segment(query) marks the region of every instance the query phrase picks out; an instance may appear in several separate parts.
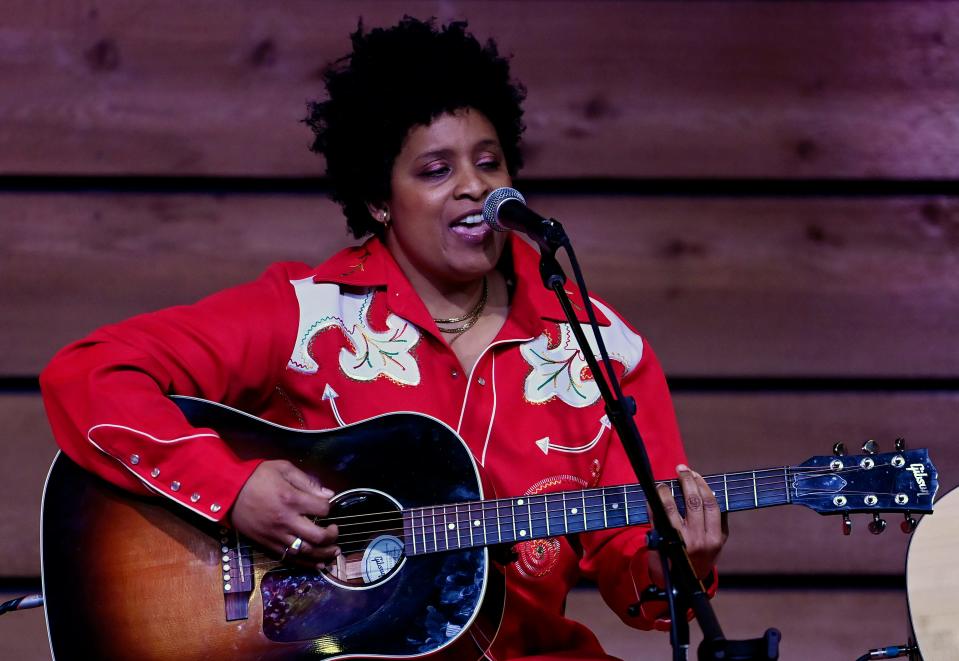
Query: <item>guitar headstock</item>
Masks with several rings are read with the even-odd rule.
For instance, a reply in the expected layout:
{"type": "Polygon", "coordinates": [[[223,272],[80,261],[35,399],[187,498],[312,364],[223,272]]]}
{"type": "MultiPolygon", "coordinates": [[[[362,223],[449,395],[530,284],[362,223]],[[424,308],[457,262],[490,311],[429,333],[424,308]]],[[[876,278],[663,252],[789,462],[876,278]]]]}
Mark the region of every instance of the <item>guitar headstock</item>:
{"type": "Polygon", "coordinates": [[[813,457],[791,469],[790,493],[793,503],[804,505],[822,514],[841,514],[843,518],[843,533],[849,534],[851,529],[850,513],[869,513],[874,515],[868,527],[875,534],[881,533],[887,526],[880,513],[904,513],[905,519],[901,526],[903,532],[911,532],[917,524],[912,515],[933,513],[933,502],[938,486],[937,472],[925,449],[906,450],[904,442],[898,438],[895,452],[879,453],[877,444],[872,440],[863,445],[864,455],[847,455],[842,444],[836,444],[833,455],[813,457]]]}

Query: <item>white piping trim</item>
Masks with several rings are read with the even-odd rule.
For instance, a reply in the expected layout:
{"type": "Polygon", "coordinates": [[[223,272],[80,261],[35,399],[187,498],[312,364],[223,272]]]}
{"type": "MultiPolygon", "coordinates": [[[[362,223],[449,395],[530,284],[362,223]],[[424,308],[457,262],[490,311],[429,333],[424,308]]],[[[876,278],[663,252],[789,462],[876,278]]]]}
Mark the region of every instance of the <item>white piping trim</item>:
{"type": "Polygon", "coordinates": [[[329,402],[333,414],[339,428],[346,426],[346,424],[339,413],[336,400],[339,396],[328,382],[325,386],[321,399],[329,402]]]}
{"type": "MultiPolygon", "coordinates": [[[[163,490],[150,483],[127,465],[123,460],[106,451],[90,439],[90,443],[98,450],[105,455],[110,457],[119,463],[124,468],[138,479],[148,488],[152,491],[167,498],[168,499],[210,521],[217,522],[216,518],[208,514],[204,511],[187,504],[168,494],[163,490]]],[[[210,436],[208,433],[201,436],[210,436]]]]}
{"type": "Polygon", "coordinates": [[[490,416],[488,429],[480,461],[480,464],[485,467],[485,462],[493,424],[495,418],[497,406],[496,377],[495,379],[495,354],[491,354],[491,387],[493,390],[493,407],[490,416]]]}
{"type": "Polygon", "coordinates": [[[464,394],[463,403],[461,407],[461,412],[457,426],[455,431],[459,434],[462,426],[466,405],[473,380],[473,375],[477,367],[485,353],[494,347],[504,344],[515,343],[521,343],[533,340],[534,338],[531,337],[527,338],[518,338],[502,340],[492,343],[485,348],[477,358],[472,368],[468,377],[466,392],[464,394]]]}
{"type": "Polygon", "coordinates": [[[467,386],[464,395],[459,418],[456,429],[457,434],[461,434],[461,429],[465,413],[466,404],[468,400],[470,389],[472,385],[472,378],[476,365],[482,357],[486,350],[484,350],[477,359],[467,378],[467,386]]]}
{"type": "Polygon", "coordinates": [[[148,488],[152,491],[203,517],[208,520],[216,522],[218,520],[204,510],[196,508],[168,494],[162,489],[155,486],[127,465],[126,461],[107,451],[92,439],[92,435],[95,430],[102,428],[108,428],[119,429],[144,436],[157,443],[168,444],[205,437],[220,439],[217,434],[209,433],[200,433],[167,440],[157,438],[146,432],[122,425],[105,423],[92,426],[87,433],[87,441],[103,454],[112,458],[138,479],[148,488]]]}
{"type": "Polygon", "coordinates": [[[611,429],[611,424],[606,413],[599,419],[600,427],[594,439],[578,446],[569,446],[554,442],[547,436],[534,442],[546,455],[552,451],[573,454],[578,454],[587,452],[597,445],[607,431],[611,429]]]}
{"type": "Polygon", "coordinates": [[[87,433],[87,440],[92,444],[96,445],[91,436],[94,430],[101,428],[111,428],[120,429],[139,434],[159,443],[174,443],[187,440],[190,440],[201,437],[207,437],[220,438],[217,434],[209,433],[202,433],[166,440],[155,437],[148,433],[137,429],[122,425],[106,423],[102,423],[94,426],[89,429],[87,433]]]}

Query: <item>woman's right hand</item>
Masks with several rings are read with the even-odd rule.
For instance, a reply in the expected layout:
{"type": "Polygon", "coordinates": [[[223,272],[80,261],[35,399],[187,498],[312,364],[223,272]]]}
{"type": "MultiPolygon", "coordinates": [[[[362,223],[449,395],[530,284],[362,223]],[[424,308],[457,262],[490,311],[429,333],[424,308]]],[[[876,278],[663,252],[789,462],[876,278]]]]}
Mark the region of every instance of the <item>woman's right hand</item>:
{"type": "Polygon", "coordinates": [[[260,464],[242,488],[231,511],[231,522],[239,532],[287,561],[292,561],[322,570],[341,552],[335,544],[338,534],[337,525],[322,526],[314,523],[312,517],[326,517],[329,512],[329,501],[335,493],[320,484],[316,479],[285,460],[269,460],[260,464]],[[302,544],[298,550],[290,548],[296,538],[302,539],[302,544]]]}

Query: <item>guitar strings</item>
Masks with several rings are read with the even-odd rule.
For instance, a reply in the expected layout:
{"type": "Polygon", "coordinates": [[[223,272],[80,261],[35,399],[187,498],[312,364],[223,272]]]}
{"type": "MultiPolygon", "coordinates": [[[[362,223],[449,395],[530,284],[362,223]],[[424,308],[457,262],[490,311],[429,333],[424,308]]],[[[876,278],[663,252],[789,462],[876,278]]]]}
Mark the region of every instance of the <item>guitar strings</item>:
{"type": "MultiPolygon", "coordinates": [[[[487,543],[488,536],[484,534],[482,543],[473,543],[471,534],[469,543],[461,543],[457,534],[456,546],[450,545],[446,527],[433,522],[426,523],[418,528],[414,520],[411,524],[412,536],[421,535],[425,537],[431,533],[435,535],[434,548],[425,550],[426,553],[441,552],[471,548],[476,548],[504,543],[516,543],[540,538],[542,536],[532,537],[528,540],[514,538],[501,542],[487,543]],[[444,534],[443,538],[448,548],[440,548],[438,543],[439,537],[438,533],[442,530],[444,534]]],[[[354,540],[342,541],[338,544],[342,553],[347,554],[358,553],[366,549],[367,545],[365,542],[376,535],[395,531],[402,526],[403,519],[402,512],[394,512],[393,520],[385,520],[375,521],[369,523],[384,523],[388,522],[398,524],[387,529],[372,531],[365,530],[358,533],[346,533],[339,536],[340,541],[352,536],[360,536],[362,540],[357,540],[358,545],[353,548],[354,540]]],[[[260,567],[269,566],[286,568],[290,571],[295,571],[302,568],[287,565],[271,559],[250,562],[252,567],[260,567]]],[[[648,523],[648,518],[641,520],[634,520],[615,527],[624,527],[648,523]]],[[[248,545],[238,547],[244,549],[252,549],[254,556],[264,557],[263,552],[248,545]]],[[[641,513],[645,516],[645,499],[640,499],[639,504],[642,508],[641,513]]],[[[592,507],[592,513],[605,509],[603,505],[592,507]]],[[[818,493],[828,496],[835,492],[811,492],[810,495],[818,493]]],[[[482,507],[484,515],[494,509],[484,507],[482,507]]],[[[406,533],[401,533],[404,543],[408,543],[406,533]]],[[[582,516],[586,518],[589,505],[584,510],[582,516]]],[[[499,517],[499,507],[495,507],[496,516],[499,517]]],[[[577,530],[571,532],[588,532],[588,530],[577,530]]],[[[486,503],[499,502],[503,501],[480,501],[486,503]]],[[[499,525],[497,535],[502,537],[499,525]]],[[[772,489],[764,489],[765,493],[770,493],[772,489]]],[[[641,498],[645,495],[640,490],[641,498]]],[[[875,492],[857,492],[861,493],[877,493],[875,492]]],[[[891,492],[882,495],[892,495],[891,492]]],[[[351,526],[357,524],[345,524],[351,526]]]]}
{"type": "MultiPolygon", "coordinates": [[[[724,487],[726,492],[731,496],[738,490],[744,493],[753,491],[752,483],[756,482],[757,488],[762,481],[771,479],[782,481],[784,489],[790,476],[806,479],[810,477],[824,477],[866,471],[857,465],[837,471],[827,470],[820,468],[809,468],[808,472],[798,475],[795,469],[784,467],[726,474],[726,479],[722,481],[723,475],[708,476],[704,478],[709,486],[724,487]],[[750,477],[728,479],[735,475],[750,475],[750,477]],[[816,475],[811,472],[819,471],[816,475]],[[755,480],[751,475],[756,474],[755,480]],[[746,486],[741,485],[748,482],[746,486]]],[[[548,496],[556,496],[563,492],[553,492],[548,494],[526,495],[472,502],[448,503],[444,506],[453,508],[458,505],[465,507],[479,503],[502,503],[512,506],[512,501],[521,498],[542,498],[548,496]]],[[[639,484],[628,484],[592,488],[569,493],[582,493],[586,497],[590,497],[593,493],[611,490],[625,489],[627,494],[642,490],[639,484]]],[[[377,512],[326,518],[326,523],[332,523],[372,516],[384,516],[390,512],[377,512]]],[[[656,483],[668,486],[675,492],[679,483],[678,478],[656,483]]],[[[445,505],[436,505],[414,508],[405,511],[423,511],[441,507],[445,505]]]]}
{"type": "MultiPolygon", "coordinates": [[[[752,477],[745,479],[726,479],[724,484],[720,484],[717,478],[723,476],[712,476],[713,485],[707,477],[707,484],[720,490],[717,496],[723,499],[735,499],[742,495],[754,492],[766,495],[774,491],[780,492],[785,490],[789,483],[788,474],[781,474],[782,469],[769,469],[776,472],[756,477],[754,490],[752,477]]],[[[497,508],[503,506],[513,508],[516,500],[527,498],[543,499],[536,507],[544,503],[546,495],[553,496],[552,501],[559,500],[554,497],[563,492],[554,492],[549,494],[496,499],[412,508],[404,511],[415,513],[431,513],[423,516],[430,516],[439,508],[448,508],[449,512],[438,512],[440,516],[445,515],[469,514],[471,509],[486,512],[490,511],[490,506],[497,508]]],[[[609,487],[599,487],[571,493],[582,494],[571,498],[573,501],[603,498],[604,491],[609,498],[619,495],[619,489],[623,488],[625,497],[641,492],[639,485],[622,485],[609,487]]],[[[372,517],[388,516],[393,512],[373,512],[353,515],[343,515],[324,519],[329,524],[347,525],[351,520],[356,521],[372,517]]],[[[852,469],[822,473],[821,476],[852,472],[852,470],[864,470],[857,467],[852,469]]],[[[675,480],[663,482],[675,492],[676,488],[675,480]]],[[[848,494],[866,494],[874,492],[843,491],[848,494]]],[[[645,494],[640,499],[640,505],[645,505],[645,494]]],[[[809,474],[795,476],[801,479],[808,478],[809,474]]],[[[376,519],[364,522],[370,524],[375,523],[376,519]]]]}
{"type": "MultiPolygon", "coordinates": [[[[347,544],[357,537],[368,539],[379,534],[399,532],[405,538],[404,521],[409,520],[410,534],[417,536],[442,532],[444,539],[449,536],[449,525],[454,525],[458,537],[464,536],[463,529],[470,529],[469,524],[476,520],[482,520],[487,526],[496,523],[498,537],[504,525],[510,528],[519,517],[513,512],[516,506],[510,501],[477,501],[485,504],[470,511],[463,509],[459,511],[441,512],[426,514],[424,509],[418,521],[413,512],[418,510],[407,510],[367,514],[381,518],[361,522],[341,523],[339,537],[340,545],[347,544]],[[385,526],[381,528],[371,527],[377,525],[385,526]],[[488,518],[493,513],[493,519],[488,518]]],[[[581,511],[573,515],[577,523],[581,519],[585,521],[606,511],[608,521],[609,505],[602,502],[603,494],[591,494],[577,500],[585,501],[581,511]]],[[[648,517],[645,510],[646,502],[644,495],[635,490],[626,496],[637,496],[629,509],[640,510],[639,516],[625,517],[628,511],[624,510],[624,526],[648,523],[648,517]]],[[[764,487],[754,493],[752,489],[733,491],[728,495],[733,499],[749,495],[748,503],[773,493],[782,493],[782,487],[768,488],[764,487]]],[[[551,513],[542,502],[537,505],[535,516],[551,521],[561,516],[555,508],[551,513]]],[[[569,515],[564,507],[562,515],[564,527],[568,527],[569,515]]],[[[811,491],[807,495],[831,495],[835,492],[811,491]]],[[[877,492],[855,492],[847,491],[843,493],[869,495],[877,492]]],[[[330,518],[323,523],[333,523],[330,518]]]]}
{"type": "MultiPolygon", "coordinates": [[[[402,529],[405,520],[409,519],[410,534],[419,536],[431,531],[448,535],[450,524],[464,536],[463,530],[479,526],[469,525],[480,519],[487,526],[497,523],[497,535],[503,526],[512,526],[517,519],[525,520],[531,517],[513,514],[516,506],[508,503],[502,506],[482,507],[456,511],[414,514],[414,510],[379,514],[387,517],[369,521],[340,524],[338,539],[347,544],[354,537],[369,537],[402,529]],[[380,529],[370,529],[372,525],[388,526],[380,529]],[[355,528],[359,528],[358,532],[351,532],[355,528]],[[489,514],[495,515],[491,521],[489,514]]],[[[610,508],[608,504],[595,502],[601,495],[586,497],[582,509],[571,516],[565,507],[562,513],[554,509],[549,510],[540,502],[531,514],[541,521],[562,519],[564,527],[568,527],[568,519],[586,520],[604,513],[608,522],[610,508]]],[[[751,490],[738,493],[730,493],[730,499],[740,498],[742,502],[749,502],[751,509],[755,500],[761,500],[775,490],[768,489],[757,490],[755,494],[751,490]],[[749,496],[748,501],[742,500],[741,496],[749,496]]],[[[630,513],[629,522],[622,525],[634,525],[648,522],[645,499],[635,499],[628,509],[640,509],[644,518],[638,519],[630,513]]],[[[808,496],[824,495],[828,496],[834,493],[809,491],[808,496]]],[[[876,492],[856,492],[846,491],[846,494],[868,495],[876,492]]],[[[720,501],[720,509],[725,512],[724,504],[720,501]]],[[[625,516],[627,510],[616,510],[625,516]]],[[[782,489],[776,489],[775,493],[781,493],[782,489]]],[[[530,527],[535,524],[531,520],[530,527]]]]}
{"type": "MultiPolygon", "coordinates": [[[[729,484],[744,481],[740,480],[726,480],[726,494],[734,499],[742,495],[748,495],[751,491],[757,499],[760,492],[764,496],[774,491],[781,492],[789,482],[785,479],[789,474],[779,475],[779,470],[769,469],[775,471],[775,475],[765,475],[761,478],[757,475],[756,488],[729,488],[729,484]],[[773,478],[775,483],[772,489],[769,488],[769,478],[773,478]]],[[[379,530],[370,530],[366,529],[353,535],[366,535],[392,531],[402,525],[402,515],[397,511],[390,511],[332,517],[324,521],[329,524],[336,523],[343,526],[352,526],[346,519],[361,519],[371,517],[390,517],[385,519],[380,518],[360,522],[366,526],[382,523],[390,523],[390,528],[379,530]]],[[[518,497],[499,499],[469,503],[455,503],[446,505],[447,508],[453,508],[452,512],[439,513],[440,516],[448,515],[471,514],[482,513],[485,521],[485,515],[494,511],[498,519],[502,509],[507,508],[510,512],[515,506],[515,501],[518,497]],[[480,504],[479,511],[476,511],[475,504],[480,504]],[[463,508],[462,512],[458,511],[457,505],[463,508]],[[472,506],[473,512],[469,511],[472,506]]],[[[614,487],[588,489],[578,493],[583,493],[576,499],[584,501],[584,509],[583,516],[605,509],[604,504],[594,505],[593,501],[604,498],[603,491],[614,487]]],[[[429,516],[432,520],[437,512],[424,513],[445,506],[434,506],[423,508],[412,508],[404,512],[421,512],[421,524],[417,524],[415,516],[411,514],[414,519],[411,523],[414,534],[421,534],[421,530],[440,526],[432,521],[427,522],[424,517],[429,516]]],[[[624,496],[628,497],[641,492],[637,485],[624,485],[624,496]]],[[[645,494],[639,494],[638,503],[632,507],[646,507],[645,494]]],[[[855,467],[848,470],[840,471],[831,471],[820,474],[823,476],[863,469],[855,467]]],[[[345,539],[351,536],[350,532],[344,531],[340,538],[345,539]]],[[[834,492],[830,491],[815,492],[811,491],[809,495],[818,493],[827,495],[834,492]]],[[[844,491],[849,494],[865,494],[877,492],[862,492],[844,491]]],[[[545,516],[545,500],[536,506],[544,505],[545,516]]],[[[754,479],[750,478],[745,481],[752,483],[754,479]]],[[[718,476],[712,476],[714,480],[718,476]]],[[[676,481],[667,481],[671,483],[676,481]]]]}
{"type": "MultiPolygon", "coordinates": [[[[351,517],[340,517],[339,519],[367,517],[372,516],[390,516],[386,519],[376,519],[359,523],[343,523],[344,528],[363,527],[361,531],[354,533],[345,530],[339,535],[341,549],[346,553],[354,552],[366,548],[365,541],[378,534],[390,532],[398,532],[403,523],[403,512],[393,511],[394,512],[368,513],[351,517]],[[361,537],[363,542],[358,549],[343,550],[354,542],[351,537],[361,537]],[[375,524],[391,524],[388,528],[371,531],[368,527],[375,524]]],[[[433,514],[428,522],[425,517],[421,519],[422,524],[418,524],[414,518],[411,522],[411,535],[425,537],[431,533],[438,538],[438,533],[442,530],[444,542],[448,542],[449,535],[447,527],[432,520],[433,514]]],[[[490,513],[494,513],[499,524],[501,516],[501,511],[507,508],[510,512],[515,506],[514,501],[518,498],[514,498],[485,501],[476,501],[481,504],[478,512],[474,510],[473,514],[482,513],[484,523],[488,523],[485,517],[490,513]]],[[[582,495],[579,499],[583,500],[584,506],[582,514],[575,515],[578,521],[580,515],[584,517],[584,526],[586,525],[585,518],[607,508],[602,504],[593,504],[597,498],[603,498],[603,487],[582,491],[582,495]]],[[[764,478],[775,478],[777,483],[773,489],[768,488],[766,483],[760,489],[757,478],[757,487],[753,495],[757,498],[760,493],[764,495],[774,492],[781,492],[787,483],[783,475],[769,475],[764,478]]],[[[638,485],[626,485],[625,496],[639,494],[638,502],[633,508],[640,507],[645,510],[645,494],[641,494],[641,489],[637,489],[638,485]]],[[[734,497],[752,492],[753,488],[745,489],[726,489],[730,496],[734,497]]],[[[617,528],[649,522],[646,518],[627,522],[617,528]]],[[[458,538],[456,548],[466,548],[472,546],[482,546],[485,544],[476,544],[462,545],[458,538]]],[[[809,496],[818,493],[829,496],[835,492],[829,491],[825,492],[810,492],[809,496]]],[[[501,536],[501,529],[503,525],[497,525],[497,536],[501,536]]],[[[461,512],[450,512],[447,514],[471,514],[467,511],[461,512]]],[[[516,542],[520,539],[510,539],[503,543],[516,542]]],[[[853,492],[847,491],[843,493],[877,493],[875,492],[853,492]]],[[[248,545],[238,547],[244,549],[254,548],[248,545]]],[[[833,475],[837,472],[831,471],[822,475],[833,475]]],[[[537,510],[537,514],[547,515],[545,508],[542,513],[537,510]]],[[[406,539],[406,534],[402,531],[399,535],[406,539]]],[[[423,511],[436,508],[417,508],[423,511]]],[[[463,536],[461,527],[458,537],[463,536]]],[[[433,551],[444,551],[449,549],[437,549],[433,551]]],[[[514,523],[516,517],[510,515],[514,523]]],[[[453,503],[445,507],[454,507],[453,503]]],[[[405,510],[406,513],[414,510],[405,510]]],[[[566,525],[566,516],[563,523],[566,525]]],[[[280,564],[275,561],[270,561],[276,564],[280,564]]],[[[641,515],[646,515],[644,510],[641,515]]],[[[484,541],[488,536],[484,535],[484,541]]],[[[750,477],[749,482],[753,481],[750,477]]]]}
{"type": "MultiPolygon", "coordinates": [[[[421,527],[414,525],[410,535],[424,538],[427,542],[424,546],[424,553],[440,552],[495,545],[500,543],[513,544],[523,541],[529,541],[553,535],[545,531],[541,534],[534,533],[529,539],[512,538],[501,541],[489,541],[488,535],[483,535],[482,541],[474,541],[473,536],[461,533],[454,541],[443,526],[428,524],[421,527]],[[433,537],[433,544],[429,543],[429,537],[433,537]],[[464,537],[470,537],[469,543],[464,537]],[[439,535],[442,530],[443,536],[439,535]]],[[[398,531],[399,525],[387,529],[375,531],[365,531],[352,535],[348,533],[341,534],[338,545],[343,554],[352,554],[364,551],[368,546],[368,540],[382,533],[399,533],[405,544],[409,544],[409,538],[405,533],[398,531]],[[344,538],[354,536],[361,538],[356,540],[344,538]]],[[[254,567],[269,565],[278,566],[283,564],[274,560],[251,562],[254,567]]],[[[642,520],[634,520],[616,527],[624,527],[649,523],[645,518],[642,520]]],[[[251,549],[258,555],[262,553],[249,545],[240,548],[251,549]]],[[[496,536],[502,536],[499,529],[496,536]]],[[[576,530],[569,532],[588,532],[576,530]]]]}

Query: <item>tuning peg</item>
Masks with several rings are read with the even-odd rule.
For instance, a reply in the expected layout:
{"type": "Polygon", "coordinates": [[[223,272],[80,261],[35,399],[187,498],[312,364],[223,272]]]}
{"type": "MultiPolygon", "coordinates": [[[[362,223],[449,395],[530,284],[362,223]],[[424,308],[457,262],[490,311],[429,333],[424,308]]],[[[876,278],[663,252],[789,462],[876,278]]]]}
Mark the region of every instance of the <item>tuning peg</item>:
{"type": "Polygon", "coordinates": [[[850,536],[852,529],[852,522],[849,517],[849,515],[844,513],[842,516],[842,532],[844,536],[850,536]]]}
{"type": "Polygon", "coordinates": [[[906,448],[906,442],[904,438],[900,437],[895,439],[895,448],[897,452],[903,452],[906,448]]]}
{"type": "Polygon", "coordinates": [[[904,534],[911,534],[916,528],[919,522],[907,511],[904,516],[904,521],[900,523],[900,528],[904,534]]]}
{"type": "Polygon", "coordinates": [[[870,439],[865,442],[862,447],[862,451],[870,455],[878,453],[879,449],[879,444],[874,440],[870,439]]]}
{"type": "Polygon", "coordinates": [[[875,535],[881,534],[886,528],[887,524],[885,520],[881,518],[879,513],[877,512],[873,514],[873,520],[868,524],[868,528],[871,533],[875,535]]]}
{"type": "Polygon", "coordinates": [[[845,456],[847,453],[844,443],[838,442],[834,444],[832,451],[835,456],[845,456]]]}

